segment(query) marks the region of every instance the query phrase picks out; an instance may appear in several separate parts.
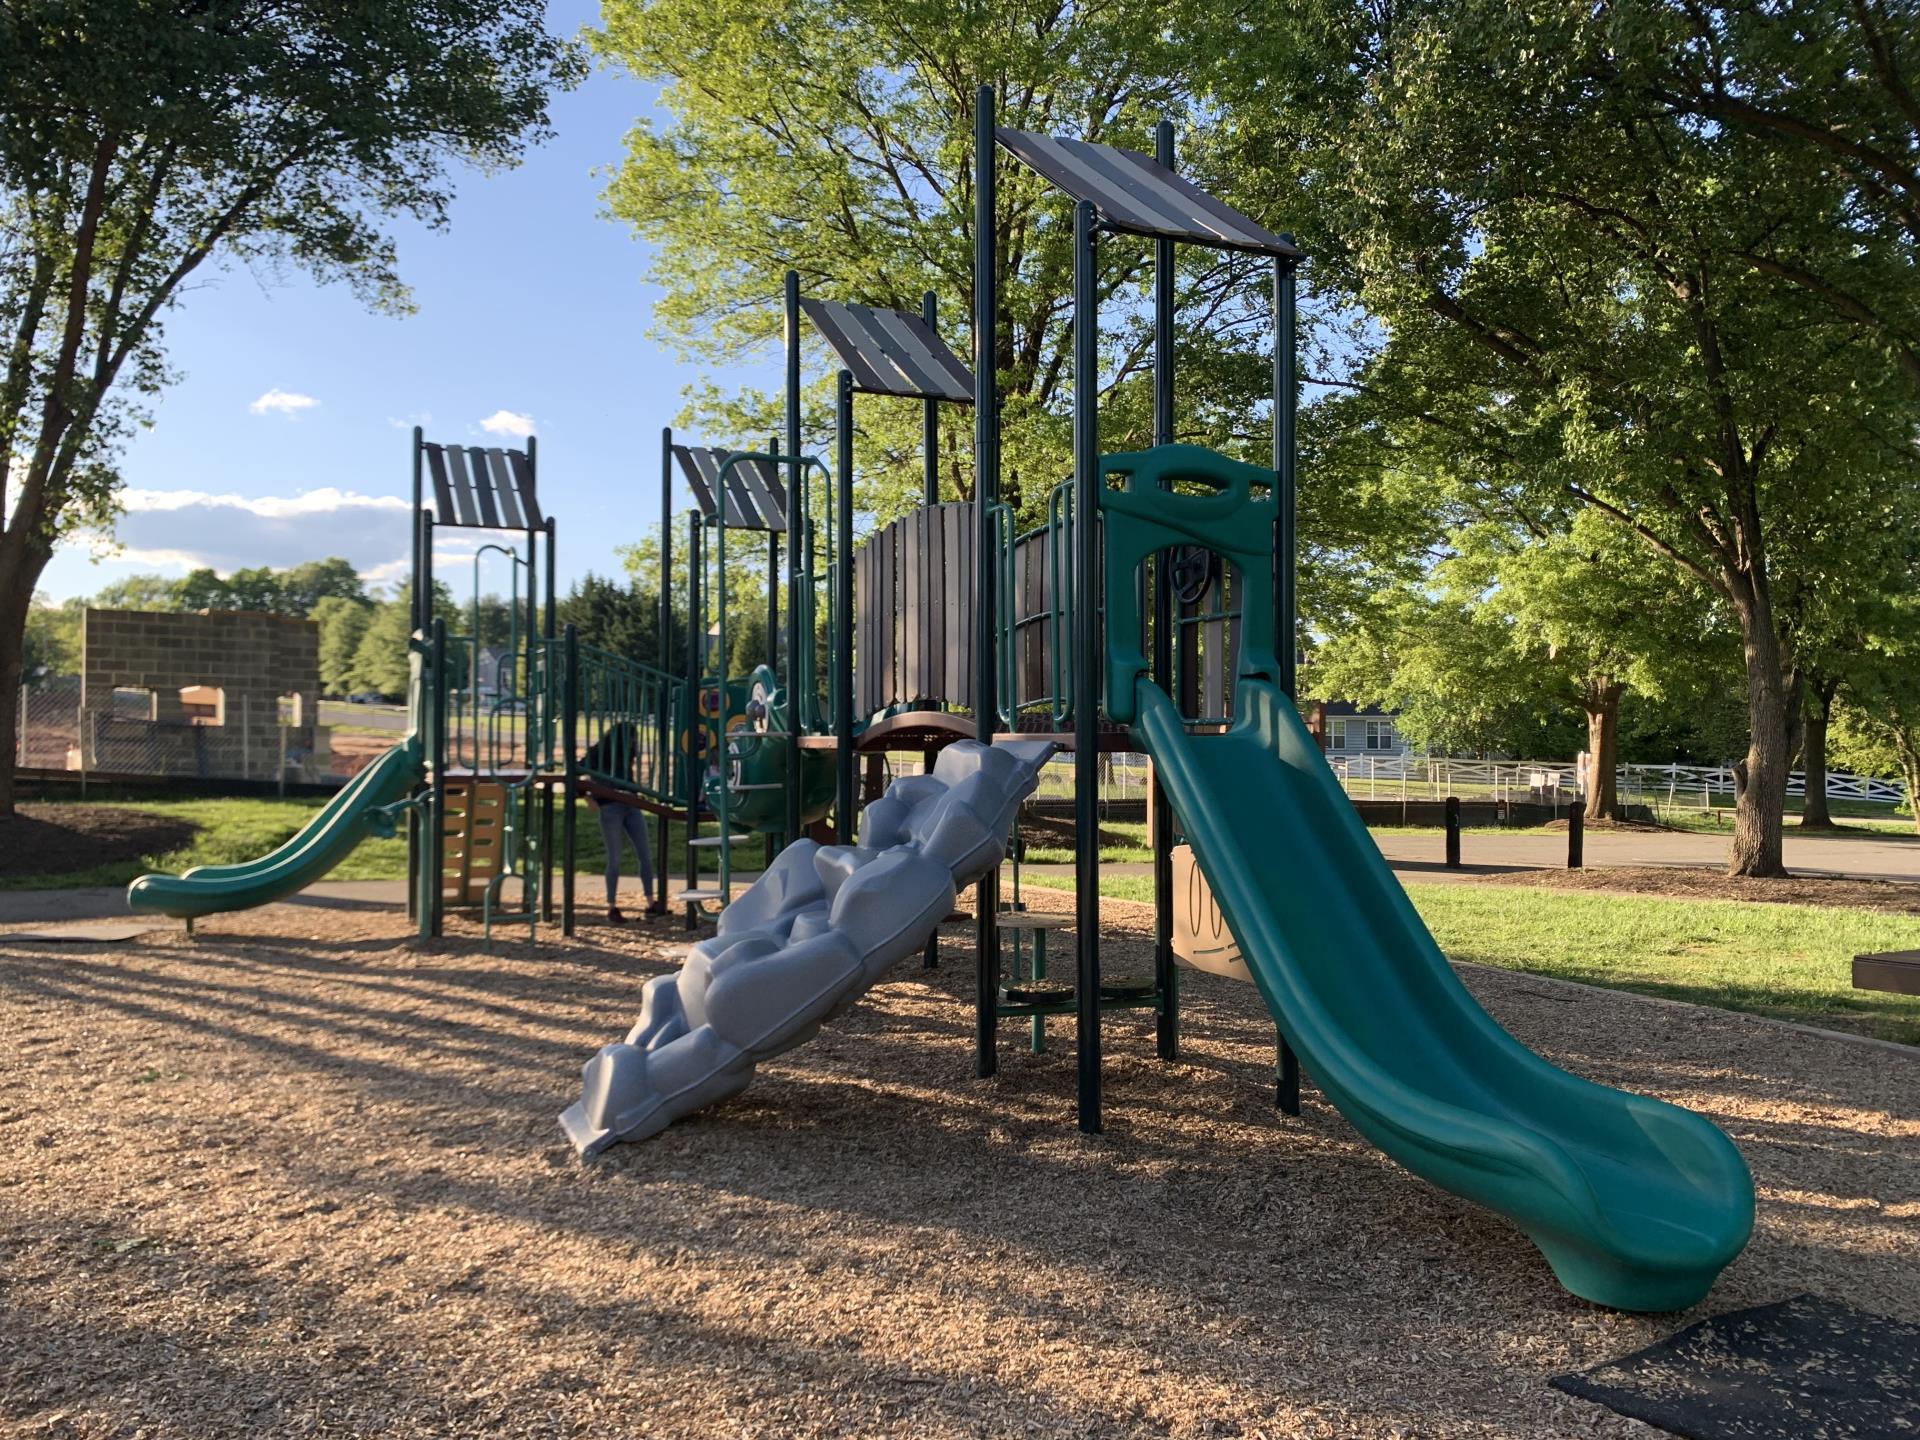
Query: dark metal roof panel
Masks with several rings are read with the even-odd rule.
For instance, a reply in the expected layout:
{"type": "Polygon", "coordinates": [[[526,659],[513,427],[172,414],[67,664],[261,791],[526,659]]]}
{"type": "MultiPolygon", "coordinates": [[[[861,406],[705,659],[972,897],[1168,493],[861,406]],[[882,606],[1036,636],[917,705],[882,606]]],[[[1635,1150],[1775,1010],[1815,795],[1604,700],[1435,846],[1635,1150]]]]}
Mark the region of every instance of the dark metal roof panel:
{"type": "Polygon", "coordinates": [[[923,317],[910,313],[815,299],[802,299],[801,307],[853,376],[855,388],[866,393],[973,403],[972,375],[923,317]]]}
{"type": "Polygon", "coordinates": [[[535,497],[532,467],[525,452],[498,448],[469,447],[423,442],[421,446],[431,484],[431,504],[437,526],[498,529],[538,528],[545,523],[535,497]]]}
{"type": "MultiPolygon", "coordinates": [[[[781,493],[778,479],[765,459],[748,458],[725,469],[726,523],[729,528],[783,531],[786,527],[783,503],[775,504],[775,496],[781,493]]],[[[704,517],[711,520],[716,515],[716,503],[722,487],[721,471],[734,452],[711,447],[674,445],[671,449],[704,517]]]]}
{"type": "Polygon", "coordinates": [[[1173,172],[1160,167],[1150,156],[1131,149],[1002,128],[996,130],[998,143],[1034,171],[1076,200],[1092,201],[1105,223],[1114,229],[1228,249],[1299,259],[1303,251],[1173,172]]]}

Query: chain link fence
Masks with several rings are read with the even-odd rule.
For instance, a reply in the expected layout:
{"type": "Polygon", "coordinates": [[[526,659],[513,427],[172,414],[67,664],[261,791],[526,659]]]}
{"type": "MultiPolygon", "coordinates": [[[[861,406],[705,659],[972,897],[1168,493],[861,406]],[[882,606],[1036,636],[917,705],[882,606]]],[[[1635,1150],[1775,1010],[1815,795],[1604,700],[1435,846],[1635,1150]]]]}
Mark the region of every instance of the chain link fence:
{"type": "Polygon", "coordinates": [[[84,704],[78,678],[64,678],[22,689],[15,762],[22,769],[90,777],[179,778],[313,784],[336,778],[332,759],[310,717],[301,716],[297,699],[248,696],[184,704],[182,719],[157,720],[151,691],[118,691],[84,704]]]}

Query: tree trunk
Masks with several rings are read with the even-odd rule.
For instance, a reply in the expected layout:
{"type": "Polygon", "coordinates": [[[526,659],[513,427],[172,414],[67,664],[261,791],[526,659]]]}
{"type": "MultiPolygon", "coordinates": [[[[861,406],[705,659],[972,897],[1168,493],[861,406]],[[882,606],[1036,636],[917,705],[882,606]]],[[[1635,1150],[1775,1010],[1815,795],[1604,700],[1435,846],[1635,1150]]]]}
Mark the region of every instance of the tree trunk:
{"type": "Polygon", "coordinates": [[[1780,641],[1772,626],[1770,606],[1754,586],[1737,587],[1732,598],[1742,626],[1749,709],[1750,741],[1746,757],[1734,766],[1737,804],[1729,870],[1730,875],[1767,878],[1784,876],[1783,845],[1784,802],[1792,756],[1789,746],[1788,681],[1780,641]]]}
{"type": "Polygon", "coordinates": [[[1833,826],[1827,794],[1827,737],[1833,699],[1839,682],[1816,675],[1809,678],[1804,694],[1803,760],[1802,765],[1805,777],[1803,809],[1799,828],[1829,829],[1833,826]]]}
{"type": "Polygon", "coordinates": [[[1897,727],[1893,735],[1906,789],[1907,803],[1916,833],[1920,835],[1920,732],[1897,727]]]}
{"type": "Polygon", "coordinates": [[[1583,706],[1587,715],[1589,764],[1584,814],[1588,820],[1621,819],[1617,785],[1617,730],[1619,705],[1626,685],[1608,676],[1601,676],[1587,681],[1583,706]]]}
{"type": "Polygon", "coordinates": [[[19,699],[23,678],[26,620],[34,589],[48,559],[34,547],[19,547],[28,550],[24,556],[11,552],[17,547],[0,544],[0,818],[15,814],[15,767],[20,722],[19,699]]]}

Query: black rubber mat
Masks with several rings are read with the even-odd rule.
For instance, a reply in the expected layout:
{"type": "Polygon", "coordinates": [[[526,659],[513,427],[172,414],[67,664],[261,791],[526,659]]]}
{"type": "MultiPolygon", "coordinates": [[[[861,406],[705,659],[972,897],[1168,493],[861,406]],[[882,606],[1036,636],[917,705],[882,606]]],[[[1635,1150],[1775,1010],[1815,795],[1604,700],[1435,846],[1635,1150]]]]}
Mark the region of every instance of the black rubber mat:
{"type": "Polygon", "coordinates": [[[1807,1294],[1778,1303],[1729,1313],[1696,1324],[1652,1346],[1578,1374],[1554,1377],[1554,1387],[1691,1440],[1879,1440],[1883,1437],[1920,1436],[1920,1327],[1807,1294]]]}

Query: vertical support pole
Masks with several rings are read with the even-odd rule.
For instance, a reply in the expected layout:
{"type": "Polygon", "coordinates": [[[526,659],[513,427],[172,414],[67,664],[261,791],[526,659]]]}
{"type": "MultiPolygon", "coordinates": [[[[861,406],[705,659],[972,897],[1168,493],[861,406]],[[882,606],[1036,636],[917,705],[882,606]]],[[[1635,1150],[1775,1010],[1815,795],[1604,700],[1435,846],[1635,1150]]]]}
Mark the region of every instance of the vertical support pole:
{"type": "MultiPolygon", "coordinates": [[[[543,662],[539,668],[541,685],[536,701],[529,676],[529,706],[526,718],[530,739],[534,725],[539,727],[542,753],[535,758],[542,767],[551,767],[554,760],[554,707],[561,695],[554,682],[558,658],[554,652],[557,632],[556,581],[557,525],[551,516],[545,521],[547,559],[541,632],[545,642],[543,662]]],[[[541,798],[540,835],[541,874],[540,879],[540,908],[543,919],[550,923],[553,918],[553,896],[555,812],[554,788],[550,780],[539,787],[541,798]]],[[[563,750],[560,763],[570,770],[572,753],[563,750]]]]}
{"type": "MultiPolygon", "coordinates": [[[[1160,997],[1156,1028],[1156,1050],[1159,1057],[1170,1061],[1178,1055],[1179,1025],[1178,996],[1179,972],[1173,954],[1173,878],[1172,867],[1173,813],[1155,767],[1149,792],[1155,916],[1155,984],[1160,997]]],[[[1172,444],[1175,438],[1174,343],[1174,284],[1175,244],[1170,238],[1154,241],[1153,443],[1157,446],[1172,444]]],[[[1155,563],[1152,619],[1152,679],[1169,694],[1173,695],[1171,550],[1162,550],[1155,563]]],[[[1173,124],[1164,118],[1156,125],[1156,163],[1171,172],[1175,165],[1173,124]]]]}
{"type": "MultiPolygon", "coordinates": [[[[996,529],[989,507],[999,494],[999,408],[997,374],[997,309],[995,95],[991,84],[977,88],[974,116],[975,207],[972,341],[975,390],[975,471],[976,549],[973,702],[976,737],[989,744],[995,727],[995,637],[996,529]]],[[[987,1078],[997,1073],[997,1014],[999,982],[999,945],[997,929],[999,873],[997,867],[980,880],[976,894],[975,1075],[987,1078]]]]}
{"type": "Polygon", "coordinates": [[[1294,260],[1278,256],[1274,272],[1273,460],[1277,483],[1278,531],[1275,573],[1275,642],[1281,669],[1281,688],[1290,699],[1297,698],[1297,604],[1296,593],[1297,535],[1296,526],[1295,417],[1297,398],[1295,339],[1296,280],[1294,260]]]}
{"type": "Polygon", "coordinates": [[[788,738],[785,742],[786,808],[785,835],[788,845],[801,838],[801,789],[802,755],[799,737],[802,713],[799,686],[802,646],[812,647],[813,634],[800,635],[803,533],[801,491],[808,477],[798,458],[801,452],[801,365],[799,315],[799,279],[797,271],[789,270],[784,279],[785,401],[785,452],[790,458],[787,483],[788,523],[787,612],[788,617],[787,662],[783,677],[788,700],[788,738]]]}
{"type": "Polygon", "coordinates": [[[1445,866],[1449,869],[1461,869],[1461,833],[1460,800],[1458,796],[1447,796],[1445,802],[1445,866]]]}
{"type": "MultiPolygon", "coordinates": [[[[1275,539],[1275,644],[1280,667],[1281,689],[1290,701],[1297,699],[1297,607],[1295,586],[1297,558],[1295,449],[1295,414],[1297,399],[1295,343],[1295,260],[1276,256],[1274,273],[1273,450],[1278,515],[1275,539]]],[[[1299,1062],[1287,1039],[1276,1027],[1278,1085],[1275,1104],[1287,1115],[1299,1114],[1299,1062]]],[[[1280,237],[1291,243],[1291,234],[1280,237]]]]}
{"type": "Polygon", "coordinates": [[[562,818],[563,890],[561,921],[563,935],[571,937],[575,930],[575,875],[577,855],[577,813],[579,792],[576,759],[577,754],[578,680],[578,640],[576,626],[570,623],[565,629],[562,740],[564,771],[564,792],[562,818]]]}
{"type": "Polygon", "coordinates": [[[1098,331],[1094,205],[1084,201],[1074,211],[1073,409],[1074,507],[1073,595],[1074,599],[1074,740],[1076,872],[1078,1125],[1082,1133],[1097,1133],[1102,1129],[1101,1098],[1100,921],[1098,815],[1098,722],[1101,660],[1098,627],[1099,544],[1098,331]]]}
{"type": "Polygon", "coordinates": [[[1285,1114],[1297,1117],[1300,1113],[1300,1069],[1297,1055],[1292,1049],[1283,1032],[1276,1026],[1276,1079],[1275,1106],[1285,1114]]]}
{"type": "Polygon", "coordinates": [[[423,569],[422,532],[423,508],[423,452],[424,440],[422,427],[414,426],[412,433],[412,537],[413,581],[410,596],[411,629],[418,631],[424,628],[420,596],[420,579],[423,569]]]}
{"type": "MultiPolygon", "coordinates": [[[[706,735],[701,688],[703,631],[701,608],[702,563],[700,517],[697,510],[689,513],[688,560],[688,647],[687,656],[688,738],[686,776],[685,849],[687,889],[698,886],[698,850],[693,843],[699,832],[698,819],[702,801],[705,761],[705,744],[696,745],[694,737],[706,735]]],[[[686,905],[686,927],[692,930],[697,922],[697,902],[686,905]]]]}
{"type": "MultiPolygon", "coordinates": [[[[541,595],[538,559],[540,531],[530,526],[527,538],[527,621],[524,677],[522,681],[523,720],[530,722],[523,725],[523,759],[530,769],[535,759],[533,730],[531,724],[531,687],[540,632],[535,623],[541,595]]],[[[528,436],[526,449],[530,479],[537,496],[537,437],[528,436]]]]}
{"type": "MultiPolygon", "coordinates": [[[[664,802],[672,801],[671,779],[675,746],[680,737],[674,736],[670,689],[663,678],[672,673],[671,654],[672,620],[671,590],[672,548],[671,505],[673,486],[672,427],[663,427],[661,434],[661,556],[657,624],[657,667],[662,676],[659,726],[661,765],[659,791],[664,802]]],[[[665,906],[668,887],[667,860],[670,838],[670,824],[664,804],[659,822],[659,843],[656,866],[657,902],[665,906]]]]}
{"type": "Polygon", "coordinates": [[[836,404],[835,519],[835,577],[837,625],[831,648],[836,672],[836,827],[838,844],[851,846],[856,840],[855,762],[853,730],[852,653],[854,588],[852,511],[853,423],[853,378],[850,371],[841,370],[837,377],[836,404]]]}
{"type": "Polygon", "coordinates": [[[1569,814],[1567,869],[1582,869],[1584,861],[1584,802],[1577,795],[1575,801],[1570,807],[1569,814]]]}
{"type": "Polygon", "coordinates": [[[427,749],[432,763],[432,798],[427,819],[428,863],[423,885],[429,900],[421,914],[421,933],[424,939],[442,934],[444,902],[444,843],[445,839],[448,687],[446,663],[447,645],[444,619],[432,619],[430,644],[432,701],[427,749]]]}
{"type": "MultiPolygon", "coordinates": [[[[930,509],[939,503],[939,401],[929,398],[923,401],[922,428],[923,462],[923,504],[930,509]]],[[[938,310],[936,292],[929,290],[923,293],[921,315],[930,332],[937,336],[938,310]]],[[[937,969],[940,941],[939,930],[937,925],[930,935],[923,953],[923,969],[937,969]]],[[[926,753],[926,768],[930,771],[933,751],[926,753]]]]}

